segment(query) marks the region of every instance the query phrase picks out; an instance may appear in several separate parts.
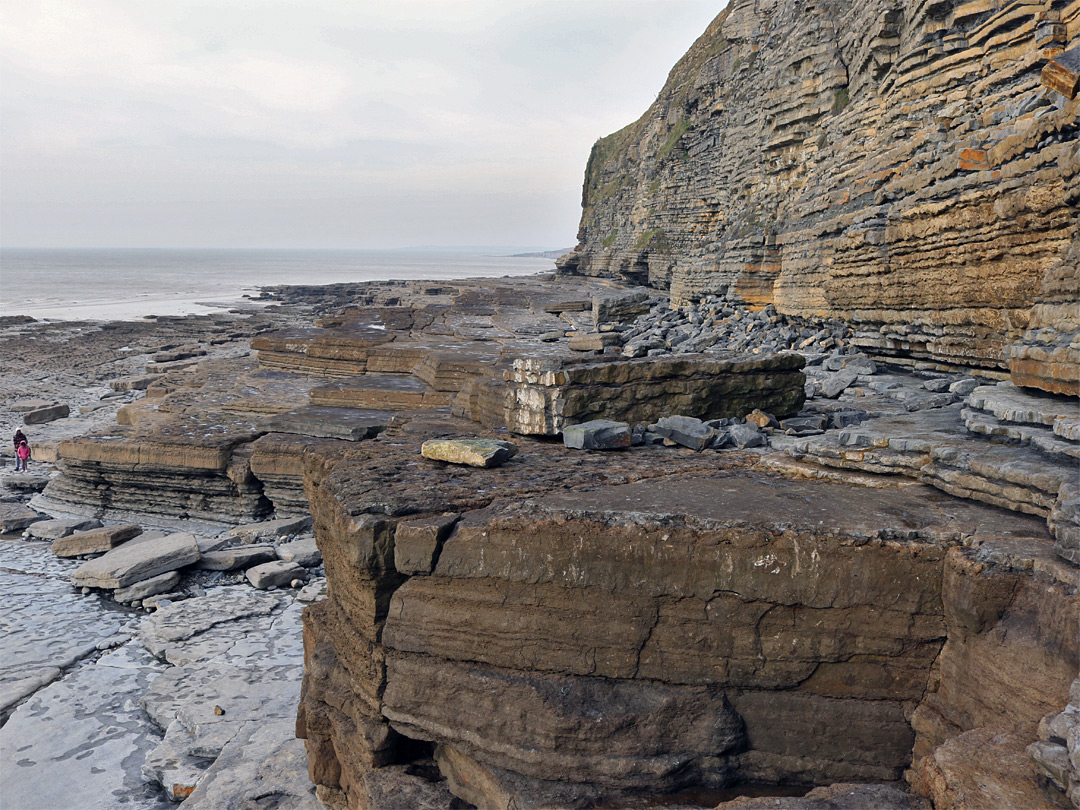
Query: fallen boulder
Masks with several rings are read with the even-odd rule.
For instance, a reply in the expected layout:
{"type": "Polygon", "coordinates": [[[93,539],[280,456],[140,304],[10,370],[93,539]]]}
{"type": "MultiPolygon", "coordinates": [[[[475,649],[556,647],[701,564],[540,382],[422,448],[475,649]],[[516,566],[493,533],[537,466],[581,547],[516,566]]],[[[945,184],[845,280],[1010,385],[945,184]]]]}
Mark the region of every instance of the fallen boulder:
{"type": "Polygon", "coordinates": [[[128,542],[95,559],[85,562],[72,573],[71,581],[74,586],[119,589],[163,573],[176,570],[199,560],[200,554],[195,537],[189,533],[176,533],[165,536],[128,542]]]}
{"type": "Polygon", "coordinates": [[[69,406],[65,404],[57,404],[29,411],[24,414],[23,421],[25,425],[41,424],[57,420],[68,416],[70,412],[69,406]]]}
{"type": "Polygon", "coordinates": [[[563,427],[563,443],[567,448],[589,450],[623,449],[632,446],[632,434],[628,423],[609,420],[593,420],[585,423],[563,427]]]}
{"type": "Polygon", "coordinates": [[[0,533],[6,533],[20,531],[35,523],[47,520],[36,511],[18,503],[2,502],[0,506],[0,533]]]}
{"type": "Polygon", "coordinates": [[[142,533],[142,528],[134,523],[80,531],[55,540],[51,547],[52,552],[58,557],[70,557],[107,552],[142,533]]]}
{"type": "Polygon", "coordinates": [[[649,426],[650,431],[683,446],[687,447],[696,451],[700,451],[710,446],[719,434],[717,430],[698,419],[687,416],[669,416],[660,418],[657,423],[649,426]]]}
{"type": "Polygon", "coordinates": [[[301,566],[308,567],[318,565],[322,560],[322,556],[317,546],[314,536],[305,536],[291,542],[280,545],[277,549],[278,558],[287,562],[294,562],[301,566]]]}
{"type": "Polygon", "coordinates": [[[297,579],[306,580],[307,576],[306,570],[296,563],[277,560],[259,565],[247,570],[246,575],[249,582],[255,587],[262,590],[272,587],[286,585],[297,579]]]}
{"type": "Polygon", "coordinates": [[[448,440],[437,439],[424,442],[421,448],[421,454],[426,458],[456,464],[485,468],[500,466],[516,454],[518,448],[509,442],[499,440],[471,439],[448,440]]]}
{"type": "Polygon", "coordinates": [[[311,528],[311,520],[309,516],[290,518],[283,518],[236,527],[229,532],[230,535],[238,538],[244,543],[253,543],[260,539],[283,537],[301,533],[311,528]]]}
{"type": "Polygon", "coordinates": [[[203,553],[198,565],[202,569],[208,570],[227,571],[254,566],[274,560],[276,555],[273,547],[267,544],[254,544],[228,548],[203,553]]]}
{"type": "Polygon", "coordinates": [[[26,536],[31,539],[46,540],[55,540],[66,537],[78,531],[100,528],[102,524],[95,519],[79,518],[71,519],[52,519],[34,523],[26,530],[26,536]]]}
{"type": "Polygon", "coordinates": [[[180,582],[180,574],[176,571],[170,571],[135,583],[129,586],[115,590],[113,594],[113,599],[118,602],[126,603],[144,599],[148,597],[168,592],[180,582]]]}

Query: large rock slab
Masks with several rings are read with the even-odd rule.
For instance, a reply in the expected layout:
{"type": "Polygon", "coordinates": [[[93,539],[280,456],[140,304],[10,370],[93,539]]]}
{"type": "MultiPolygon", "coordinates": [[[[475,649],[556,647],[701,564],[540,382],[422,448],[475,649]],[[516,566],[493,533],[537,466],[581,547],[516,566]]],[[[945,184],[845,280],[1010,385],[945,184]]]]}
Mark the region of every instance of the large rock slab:
{"type": "Polygon", "coordinates": [[[117,602],[126,603],[141,600],[147,597],[169,592],[180,582],[180,574],[174,570],[135,583],[126,587],[117,589],[113,593],[113,597],[117,602]]]}
{"type": "Polygon", "coordinates": [[[142,528],[134,523],[80,531],[54,541],[51,547],[52,552],[59,557],[74,557],[87,554],[93,554],[106,552],[142,533],[142,528]]]}
{"type": "Polygon", "coordinates": [[[202,634],[218,625],[228,624],[244,618],[266,616],[280,606],[280,599],[272,594],[256,593],[246,589],[230,588],[207,596],[193,598],[170,604],[161,608],[141,623],[139,630],[139,637],[146,648],[154,655],[159,657],[166,654],[170,646],[202,634]]]}
{"type": "Polygon", "coordinates": [[[58,518],[34,523],[28,529],[26,533],[29,538],[41,540],[55,540],[66,537],[80,531],[95,529],[102,527],[100,521],[90,518],[58,518]]]}
{"type": "Polygon", "coordinates": [[[84,563],[71,574],[71,583],[76,586],[112,589],[122,588],[166,572],[173,571],[198,561],[201,557],[195,536],[188,533],[176,533],[159,538],[131,541],[112,550],[100,557],[84,563]]]}
{"type": "Polygon", "coordinates": [[[311,516],[281,518],[237,527],[229,531],[230,536],[239,538],[242,542],[252,543],[265,539],[279,538],[302,533],[311,527],[311,516]]]}
{"type": "Polygon", "coordinates": [[[77,806],[89,810],[112,810],[119,806],[136,810],[165,810],[172,805],[151,785],[145,783],[140,772],[143,759],[160,741],[159,733],[135,704],[161,666],[144,654],[117,659],[113,655],[105,656],[100,662],[78,668],[68,676],[37,693],[15,712],[0,732],[0,781],[3,785],[3,806],[25,810],[52,810],[77,806]]]}
{"type": "Polygon", "coordinates": [[[255,587],[262,590],[287,585],[295,580],[306,580],[307,572],[303,567],[294,562],[287,562],[283,560],[276,560],[258,565],[248,569],[245,573],[247,580],[255,587]]]}
{"type": "Polygon", "coordinates": [[[6,533],[20,531],[35,523],[48,520],[36,511],[18,503],[8,502],[0,502],[0,533],[6,533]]]}
{"type": "Polygon", "coordinates": [[[23,417],[23,423],[29,425],[46,423],[67,417],[70,412],[69,406],[65,404],[58,404],[40,408],[26,412],[23,417]]]}
{"type": "Polygon", "coordinates": [[[253,544],[207,552],[203,552],[197,567],[207,570],[229,571],[239,568],[245,568],[271,561],[277,557],[273,546],[266,544],[253,544]]]}
{"type": "Polygon", "coordinates": [[[306,536],[290,542],[282,544],[277,547],[277,557],[287,562],[294,562],[305,567],[312,567],[318,565],[322,560],[322,555],[318,548],[314,536],[306,536]]]}

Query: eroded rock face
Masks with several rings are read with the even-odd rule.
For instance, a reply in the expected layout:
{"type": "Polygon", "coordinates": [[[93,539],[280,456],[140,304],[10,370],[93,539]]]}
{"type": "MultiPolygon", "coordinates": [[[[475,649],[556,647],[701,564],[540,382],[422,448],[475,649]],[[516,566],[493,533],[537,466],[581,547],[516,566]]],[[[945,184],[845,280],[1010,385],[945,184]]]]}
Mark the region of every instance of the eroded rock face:
{"type": "Polygon", "coordinates": [[[530,443],[517,455],[514,471],[433,469],[403,463],[417,438],[392,431],[344,459],[308,460],[308,489],[331,597],[305,613],[306,675],[298,728],[307,741],[312,778],[350,807],[360,807],[368,772],[413,757],[417,741],[435,745],[435,757],[452,791],[481,806],[575,806],[586,801],[614,801],[635,791],[724,785],[741,780],[813,783],[898,780],[930,732],[911,727],[930,691],[949,717],[934,745],[975,726],[1025,723],[1062,704],[1080,657],[1064,631],[1077,599],[1060,580],[1044,522],[956,499],[917,484],[869,491],[852,485],[787,480],[755,472],[718,470],[698,455],[682,456],[680,468],[663,468],[663,448],[601,458],[576,454],[559,479],[551,476],[557,445],[530,443]],[[977,658],[995,657],[990,693],[966,697],[977,658]],[[422,566],[394,546],[430,521],[422,566]],[[1040,599],[1036,568],[1062,591],[1040,599]],[[942,687],[946,666],[956,685],[942,687]],[[594,477],[602,462],[609,484],[594,477]]]}
{"type": "Polygon", "coordinates": [[[1075,283],[1067,293],[1057,278],[1074,278],[1076,204],[1078,111],[1080,103],[1040,83],[1042,67],[1080,34],[1080,7],[1075,2],[1001,3],[830,0],[810,5],[792,0],[733,0],[672,71],[656,101],[638,121],[596,143],[586,168],[579,247],[560,263],[566,272],[619,277],[670,289],[674,301],[688,301],[714,293],[759,306],[771,302],[783,313],[836,316],[856,326],[856,343],[875,352],[1002,367],[1004,348],[1032,328],[1008,361],[1022,384],[1077,393],[1069,336],[1075,334],[1075,283]]]}

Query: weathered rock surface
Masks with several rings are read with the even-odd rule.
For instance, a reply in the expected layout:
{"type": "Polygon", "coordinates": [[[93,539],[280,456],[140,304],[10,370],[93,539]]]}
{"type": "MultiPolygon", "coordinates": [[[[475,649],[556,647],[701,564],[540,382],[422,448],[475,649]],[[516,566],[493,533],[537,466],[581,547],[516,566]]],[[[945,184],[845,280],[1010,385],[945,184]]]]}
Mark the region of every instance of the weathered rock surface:
{"type": "Polygon", "coordinates": [[[1042,68],[1080,33],[1080,12],[1075,3],[859,3],[842,0],[809,6],[789,0],[766,3],[741,0],[729,4],[675,67],[653,105],[638,121],[596,143],[586,167],[578,248],[559,262],[566,272],[617,277],[670,289],[675,301],[695,300],[710,292],[758,306],[773,302],[781,313],[836,316],[855,325],[855,343],[878,352],[1004,368],[1004,347],[1020,338],[1031,318],[1037,331],[1064,322],[1063,341],[1047,334],[1010,360],[1016,368],[1031,365],[1023,384],[1076,386],[1068,339],[1077,321],[1060,313],[1034,314],[1041,281],[1075,241],[1078,103],[1040,85],[1042,68]]]}
{"type": "Polygon", "coordinates": [[[1051,810],[1059,806],[1040,786],[1035,765],[1024,751],[1025,741],[1021,736],[984,729],[976,729],[960,735],[942,745],[926,758],[915,775],[914,788],[930,798],[936,808],[951,810],[980,810],[984,808],[1000,808],[1004,810],[1051,810]]]}
{"type": "Polygon", "coordinates": [[[299,534],[311,528],[311,520],[310,516],[291,518],[284,518],[236,527],[228,532],[231,536],[239,538],[242,542],[251,543],[259,541],[299,534]]]}
{"type": "Polygon", "coordinates": [[[130,541],[113,549],[100,557],[88,561],[79,566],[71,575],[72,584],[81,587],[90,587],[112,589],[123,588],[161,574],[175,570],[198,561],[201,555],[195,537],[188,533],[178,533],[159,537],[130,541]]]}
{"type": "Polygon", "coordinates": [[[65,404],[57,404],[31,410],[23,414],[23,420],[24,424],[29,425],[41,424],[67,417],[70,412],[69,406],[65,404]]]}
{"type": "Polygon", "coordinates": [[[80,531],[100,528],[101,525],[99,521],[92,519],[68,518],[58,518],[33,523],[26,531],[26,536],[32,539],[43,540],[55,540],[66,537],[80,531]]]}
{"type": "Polygon", "coordinates": [[[251,544],[202,553],[198,566],[206,570],[229,571],[239,568],[245,568],[274,560],[277,556],[274,547],[268,544],[251,544]]]}
{"type": "Polygon", "coordinates": [[[32,524],[46,520],[40,513],[21,504],[10,502],[0,502],[0,533],[6,533],[20,531],[27,528],[32,524]]]}

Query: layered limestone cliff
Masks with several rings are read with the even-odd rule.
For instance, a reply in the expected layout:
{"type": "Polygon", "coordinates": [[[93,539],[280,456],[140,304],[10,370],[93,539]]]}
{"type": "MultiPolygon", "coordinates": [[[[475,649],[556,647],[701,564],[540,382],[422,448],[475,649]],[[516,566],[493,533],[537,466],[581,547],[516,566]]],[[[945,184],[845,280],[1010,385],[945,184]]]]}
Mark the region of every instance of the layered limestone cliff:
{"type": "Polygon", "coordinates": [[[786,0],[733,0],[675,67],[654,104],[638,121],[595,144],[586,171],[579,247],[560,263],[564,272],[619,277],[670,289],[675,303],[717,293],[757,306],[771,301],[784,313],[833,316],[856,325],[856,343],[876,353],[1005,368],[1004,349],[1029,327],[1056,342],[1047,348],[1029,331],[1026,347],[1009,355],[1022,383],[1080,394],[1066,363],[1075,362],[1075,324],[1054,328],[1075,315],[1076,289],[1061,280],[1075,279],[1076,187],[1080,102],[1041,84],[1042,68],[1080,35],[1080,1],[1004,2],[997,0],[827,0],[809,3],[786,0]]]}

